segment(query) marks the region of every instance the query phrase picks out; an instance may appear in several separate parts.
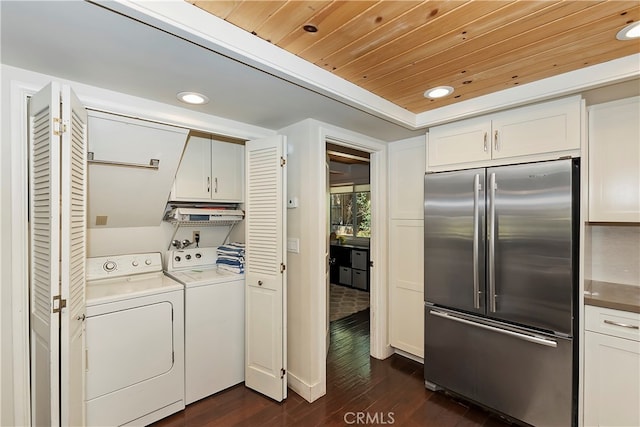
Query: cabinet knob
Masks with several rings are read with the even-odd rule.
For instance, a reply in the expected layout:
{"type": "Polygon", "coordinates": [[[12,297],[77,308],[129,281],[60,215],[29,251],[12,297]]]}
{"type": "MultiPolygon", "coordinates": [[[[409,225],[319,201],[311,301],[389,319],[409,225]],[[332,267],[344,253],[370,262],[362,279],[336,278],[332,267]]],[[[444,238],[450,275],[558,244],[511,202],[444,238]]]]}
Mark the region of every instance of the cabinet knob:
{"type": "Polygon", "coordinates": [[[259,286],[262,286],[263,285],[263,281],[259,280],[258,283],[259,286]]]}

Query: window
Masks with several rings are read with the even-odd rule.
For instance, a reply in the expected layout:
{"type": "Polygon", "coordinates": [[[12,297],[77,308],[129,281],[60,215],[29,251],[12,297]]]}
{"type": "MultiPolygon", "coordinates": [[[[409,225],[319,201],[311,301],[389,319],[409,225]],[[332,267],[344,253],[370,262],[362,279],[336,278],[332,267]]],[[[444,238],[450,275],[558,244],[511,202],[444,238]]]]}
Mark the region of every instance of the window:
{"type": "Polygon", "coordinates": [[[371,212],[370,189],[369,185],[356,185],[354,186],[343,186],[331,188],[330,201],[331,213],[330,211],[331,231],[336,233],[337,236],[354,237],[370,237],[371,233],[371,212]]]}

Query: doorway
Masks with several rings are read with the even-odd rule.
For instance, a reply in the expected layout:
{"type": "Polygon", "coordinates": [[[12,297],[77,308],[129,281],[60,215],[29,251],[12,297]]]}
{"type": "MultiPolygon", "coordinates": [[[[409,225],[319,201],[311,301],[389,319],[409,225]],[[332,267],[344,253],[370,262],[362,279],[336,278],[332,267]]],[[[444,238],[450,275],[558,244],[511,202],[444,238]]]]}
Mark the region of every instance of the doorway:
{"type": "Polygon", "coordinates": [[[328,173],[327,177],[328,215],[327,219],[329,238],[328,315],[330,323],[370,310],[370,273],[369,269],[370,259],[371,219],[372,221],[370,179],[371,173],[369,153],[352,148],[327,142],[326,146],[328,173]]]}

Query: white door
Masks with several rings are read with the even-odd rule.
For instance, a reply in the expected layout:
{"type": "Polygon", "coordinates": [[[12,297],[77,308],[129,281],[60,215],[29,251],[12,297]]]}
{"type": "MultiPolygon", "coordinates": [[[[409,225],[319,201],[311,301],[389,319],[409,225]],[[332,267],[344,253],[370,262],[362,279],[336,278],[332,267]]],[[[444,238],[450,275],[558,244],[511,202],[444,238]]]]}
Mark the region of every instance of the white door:
{"type": "Polygon", "coordinates": [[[286,236],[286,142],[285,137],[277,135],[263,139],[247,142],[245,147],[246,183],[246,217],[245,221],[246,243],[246,255],[245,278],[246,282],[245,305],[245,382],[246,386],[259,392],[277,401],[283,401],[287,396],[286,352],[286,247],[284,243],[286,236]]]}
{"type": "Polygon", "coordinates": [[[87,144],[87,112],[69,86],[63,85],[62,90],[62,120],[63,124],[61,162],[62,167],[61,180],[61,270],[61,299],[66,301],[66,308],[61,309],[60,356],[61,425],[85,425],[84,410],[84,335],[86,306],[85,297],[86,222],[87,144]]]}
{"type": "Polygon", "coordinates": [[[86,207],[85,173],[86,169],[86,112],[68,87],[52,83],[31,98],[29,116],[30,186],[30,319],[32,402],[32,425],[84,425],[84,400],[82,355],[85,302],[84,294],[85,280],[84,276],[86,207]]]}

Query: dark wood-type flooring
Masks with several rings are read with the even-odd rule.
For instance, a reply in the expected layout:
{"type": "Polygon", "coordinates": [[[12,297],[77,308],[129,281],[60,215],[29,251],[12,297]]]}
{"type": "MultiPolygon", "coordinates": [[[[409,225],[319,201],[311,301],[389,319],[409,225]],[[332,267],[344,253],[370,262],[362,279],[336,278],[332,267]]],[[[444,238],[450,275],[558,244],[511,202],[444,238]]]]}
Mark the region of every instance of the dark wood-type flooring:
{"type": "Polygon", "coordinates": [[[453,399],[439,392],[434,393],[424,388],[422,364],[395,354],[384,361],[369,357],[369,309],[331,323],[331,346],[327,361],[327,395],[310,404],[289,389],[288,399],[279,404],[247,388],[241,384],[189,405],[186,409],[154,424],[155,427],[244,426],[315,426],[378,425],[418,426],[507,426],[503,420],[477,407],[453,399]]]}

